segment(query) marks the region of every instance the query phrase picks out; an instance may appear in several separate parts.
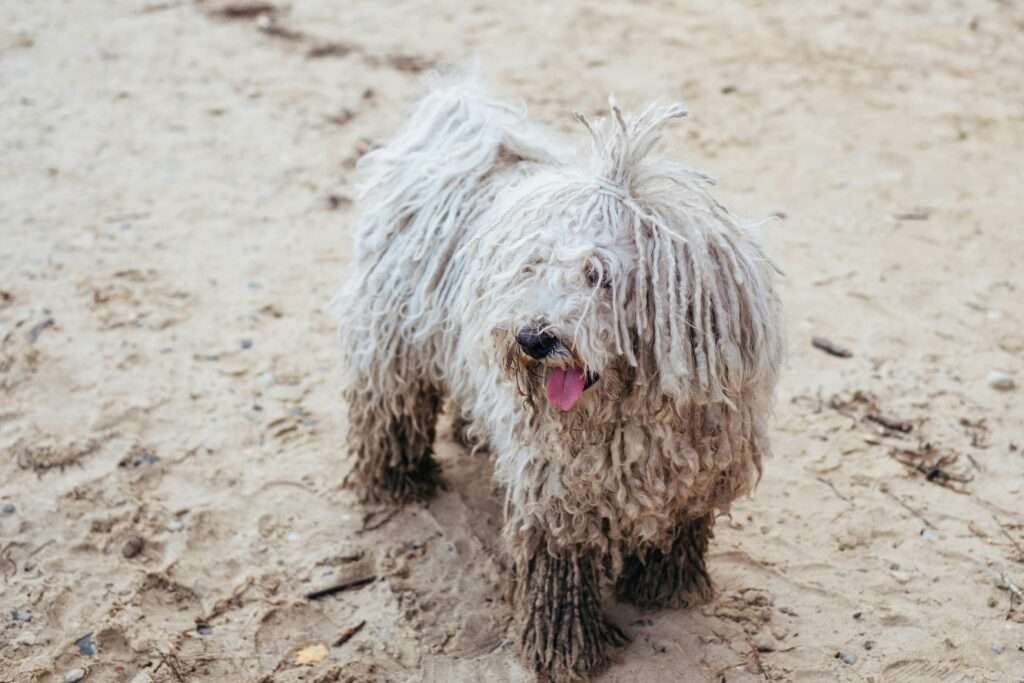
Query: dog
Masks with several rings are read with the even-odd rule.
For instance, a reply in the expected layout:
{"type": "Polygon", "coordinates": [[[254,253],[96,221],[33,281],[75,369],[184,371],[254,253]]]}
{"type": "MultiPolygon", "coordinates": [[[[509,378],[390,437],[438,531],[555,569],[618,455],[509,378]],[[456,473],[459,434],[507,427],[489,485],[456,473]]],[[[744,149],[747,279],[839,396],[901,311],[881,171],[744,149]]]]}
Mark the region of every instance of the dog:
{"type": "Polygon", "coordinates": [[[345,481],[368,503],[400,504],[427,499],[442,482],[432,451],[438,413],[451,400],[469,438],[492,454],[495,476],[506,493],[504,537],[510,560],[520,658],[543,681],[586,681],[627,638],[601,613],[601,588],[612,585],[617,598],[645,608],[697,605],[713,596],[705,559],[715,517],[755,487],[770,446],[766,426],[783,354],[782,307],[773,286],[776,270],[749,227],[738,222],[709,192],[710,178],[656,152],[665,124],[686,114],[681,105],[653,105],[630,117],[611,100],[609,116],[597,121],[575,116],[590,137],[589,150],[577,148],[492,96],[472,77],[437,77],[396,137],[361,159],[360,211],[349,278],[337,297],[348,421],[347,447],[355,463],[345,481]]]}

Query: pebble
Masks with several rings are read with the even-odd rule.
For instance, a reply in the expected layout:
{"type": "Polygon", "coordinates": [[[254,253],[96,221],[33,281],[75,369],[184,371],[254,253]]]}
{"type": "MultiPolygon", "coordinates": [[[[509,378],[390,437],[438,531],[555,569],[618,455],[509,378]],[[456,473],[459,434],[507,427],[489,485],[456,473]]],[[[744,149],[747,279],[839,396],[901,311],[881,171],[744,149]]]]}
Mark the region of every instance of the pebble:
{"type": "Polygon", "coordinates": [[[213,634],[213,629],[209,625],[203,624],[197,626],[197,633],[202,636],[209,636],[213,634]]]}
{"type": "Polygon", "coordinates": [[[16,511],[16,505],[9,503],[5,503],[0,507],[0,511],[4,514],[14,514],[16,511]]]}
{"type": "Polygon", "coordinates": [[[81,655],[90,656],[95,656],[96,652],[95,644],[92,638],[93,633],[89,633],[74,642],[81,655]]]}
{"type": "Polygon", "coordinates": [[[852,665],[856,663],[857,659],[856,655],[845,653],[840,652],[835,655],[839,659],[844,663],[848,665],[852,665]]]}
{"type": "Polygon", "coordinates": [[[180,520],[175,519],[170,521],[166,525],[166,530],[173,532],[181,531],[184,527],[184,523],[180,520]]]}
{"type": "Polygon", "coordinates": [[[863,644],[864,649],[869,651],[874,649],[875,645],[876,645],[875,641],[871,640],[866,640],[863,644]]]}
{"type": "Polygon", "coordinates": [[[289,542],[296,542],[300,540],[300,535],[293,531],[287,533],[286,538],[289,542]]]}
{"type": "Polygon", "coordinates": [[[131,536],[124,544],[122,548],[122,554],[125,559],[131,559],[139,555],[145,546],[145,540],[140,536],[131,536]]]}
{"type": "Polygon", "coordinates": [[[987,382],[991,388],[1001,391],[1010,391],[1016,388],[1016,384],[1014,379],[1009,373],[997,370],[991,370],[987,376],[987,382]]]}
{"type": "MultiPolygon", "coordinates": [[[[247,350],[253,347],[253,340],[246,338],[240,341],[240,345],[243,350],[247,350]]],[[[262,15],[265,16],[267,15],[262,15]]]]}
{"type": "Polygon", "coordinates": [[[16,622],[28,622],[32,620],[32,614],[31,610],[22,608],[17,608],[12,611],[12,619],[16,622]]]}
{"type": "Polygon", "coordinates": [[[86,675],[85,671],[81,669],[73,669],[67,672],[66,672],[63,679],[65,683],[76,683],[84,679],[86,675]]]}
{"type": "Polygon", "coordinates": [[[905,584],[909,582],[911,577],[908,573],[894,570],[890,572],[891,576],[900,584],[905,584]]]}
{"type": "Polygon", "coordinates": [[[1003,653],[1006,648],[1005,644],[999,643],[993,643],[991,647],[993,653],[998,655],[1003,653]]]}

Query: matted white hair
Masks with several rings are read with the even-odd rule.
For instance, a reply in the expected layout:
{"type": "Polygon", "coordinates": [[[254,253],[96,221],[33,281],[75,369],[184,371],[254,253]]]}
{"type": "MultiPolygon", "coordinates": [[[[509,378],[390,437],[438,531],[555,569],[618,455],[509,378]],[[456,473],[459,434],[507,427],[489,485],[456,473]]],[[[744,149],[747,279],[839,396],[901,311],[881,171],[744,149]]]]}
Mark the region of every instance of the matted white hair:
{"type": "Polygon", "coordinates": [[[525,626],[520,647],[534,668],[571,679],[605,662],[604,646],[618,641],[614,630],[604,624],[595,592],[599,566],[620,577],[619,596],[649,605],[680,600],[681,594],[711,595],[703,560],[715,515],[754,486],[769,448],[766,423],[784,350],[780,306],[772,286],[774,269],[751,232],[712,197],[710,178],[656,152],[665,124],[685,114],[680,105],[653,105],[631,117],[612,102],[609,116],[596,122],[577,116],[590,133],[589,150],[579,151],[526,119],[525,112],[491,99],[474,79],[437,80],[396,137],[361,161],[360,219],[348,282],[334,303],[341,330],[349,424],[348,447],[356,462],[348,478],[368,501],[406,501],[429,496],[440,477],[431,453],[437,415],[446,397],[456,404],[469,436],[488,446],[495,459],[495,476],[506,489],[506,531],[525,626]],[[583,623],[560,644],[547,626],[567,619],[583,623]],[[568,401],[552,399],[552,377],[575,381],[568,401]],[[524,347],[524,334],[543,335],[550,347],[541,354],[524,347]]]}

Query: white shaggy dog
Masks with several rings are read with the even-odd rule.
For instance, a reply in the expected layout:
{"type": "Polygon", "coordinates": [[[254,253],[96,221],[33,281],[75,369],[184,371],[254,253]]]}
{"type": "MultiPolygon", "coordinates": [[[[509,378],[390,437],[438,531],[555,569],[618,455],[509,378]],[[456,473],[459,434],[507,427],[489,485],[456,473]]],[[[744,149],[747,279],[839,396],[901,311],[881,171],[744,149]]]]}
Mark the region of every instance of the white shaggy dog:
{"type": "Polygon", "coordinates": [[[367,501],[398,503],[429,497],[440,481],[432,451],[436,418],[446,397],[457,405],[470,437],[493,453],[496,476],[507,492],[506,539],[512,562],[521,655],[542,680],[580,680],[606,663],[609,647],[625,639],[599,609],[602,579],[613,580],[618,598],[643,606],[691,605],[712,595],[704,559],[715,515],[753,487],[769,448],[765,424],[783,351],[780,306],[772,287],[773,268],[753,238],[708,192],[707,177],[653,153],[664,123],[685,114],[680,106],[652,106],[636,116],[625,116],[613,103],[610,118],[594,125],[578,116],[592,137],[592,151],[578,154],[511,108],[489,98],[471,81],[438,82],[394,140],[365,156],[362,210],[350,280],[337,299],[345,364],[350,450],[356,461],[349,480],[367,501]]]}

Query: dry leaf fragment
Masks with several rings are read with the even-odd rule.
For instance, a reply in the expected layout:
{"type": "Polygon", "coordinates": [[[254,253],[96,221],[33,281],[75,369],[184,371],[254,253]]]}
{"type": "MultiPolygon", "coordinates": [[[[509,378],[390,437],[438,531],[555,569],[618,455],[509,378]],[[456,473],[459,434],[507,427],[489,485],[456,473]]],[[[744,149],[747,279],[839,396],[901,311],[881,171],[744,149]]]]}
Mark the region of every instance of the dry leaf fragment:
{"type": "Polygon", "coordinates": [[[318,643],[301,648],[297,651],[295,657],[295,665],[299,666],[304,665],[313,665],[317,664],[327,657],[329,653],[327,646],[323,643],[318,643]]]}

